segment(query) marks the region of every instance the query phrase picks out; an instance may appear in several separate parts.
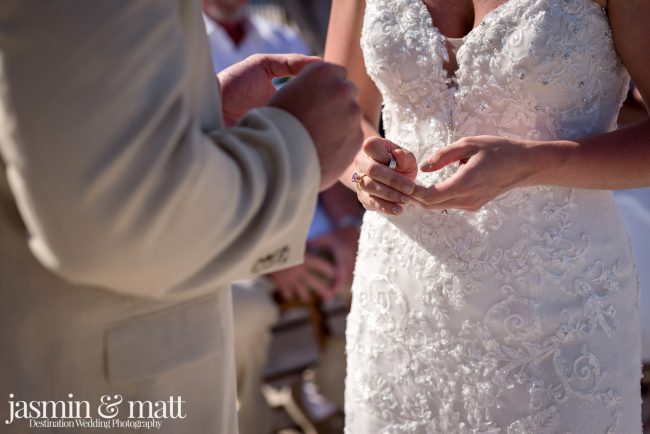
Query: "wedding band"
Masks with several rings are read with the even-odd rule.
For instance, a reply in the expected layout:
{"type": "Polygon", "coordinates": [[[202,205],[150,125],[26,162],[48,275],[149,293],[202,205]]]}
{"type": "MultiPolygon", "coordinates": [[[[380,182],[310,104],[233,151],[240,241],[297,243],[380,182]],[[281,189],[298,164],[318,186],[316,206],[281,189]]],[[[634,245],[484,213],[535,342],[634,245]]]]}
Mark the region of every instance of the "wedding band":
{"type": "Polygon", "coordinates": [[[390,159],[387,165],[391,170],[395,170],[397,167],[397,162],[392,153],[389,153],[390,159]]]}
{"type": "Polygon", "coordinates": [[[353,183],[357,184],[361,183],[362,179],[367,175],[363,174],[360,174],[356,172],[355,171],[352,175],[352,179],[351,179],[353,183]]]}

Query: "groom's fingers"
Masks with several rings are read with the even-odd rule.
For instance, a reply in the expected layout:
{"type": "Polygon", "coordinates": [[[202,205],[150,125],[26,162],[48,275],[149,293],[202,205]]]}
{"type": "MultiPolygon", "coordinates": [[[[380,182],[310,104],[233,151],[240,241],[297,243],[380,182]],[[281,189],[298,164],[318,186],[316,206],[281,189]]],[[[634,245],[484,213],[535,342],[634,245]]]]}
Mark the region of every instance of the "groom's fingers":
{"type": "Polygon", "coordinates": [[[260,54],[259,57],[259,62],[270,78],[279,77],[293,76],[297,75],[307,66],[311,64],[324,62],[321,58],[314,56],[306,56],[299,54],[260,54]]]}

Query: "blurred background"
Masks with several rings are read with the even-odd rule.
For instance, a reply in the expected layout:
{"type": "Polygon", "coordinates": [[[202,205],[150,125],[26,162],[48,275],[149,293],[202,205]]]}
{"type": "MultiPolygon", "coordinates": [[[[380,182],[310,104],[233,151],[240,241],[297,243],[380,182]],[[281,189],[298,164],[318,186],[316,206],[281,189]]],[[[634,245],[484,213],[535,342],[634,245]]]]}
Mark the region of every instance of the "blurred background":
{"type": "MultiPolygon", "coordinates": [[[[350,288],[363,210],[356,200],[356,195],[340,184],[320,194],[305,253],[305,264],[255,279],[233,285],[240,434],[301,433],[326,434],[343,432],[343,396],[345,373],[345,320],[351,301],[350,288]]],[[[203,0],[204,22],[210,42],[213,65],[217,72],[256,53],[282,53],[323,54],[331,0],[203,0]]],[[[647,434],[650,430],[650,188],[615,192],[615,199],[627,228],[637,259],[640,277],[644,376],[642,383],[644,426],[647,434]]],[[[619,124],[623,126],[644,119],[648,114],[640,95],[631,84],[629,95],[620,115],[619,124]]],[[[282,79],[275,84],[281,87],[282,79]]]]}
{"type": "MultiPolygon", "coordinates": [[[[308,238],[304,264],[254,279],[235,283],[233,289],[238,400],[238,417],[241,434],[298,433],[343,433],[343,389],[345,374],[345,320],[351,301],[349,289],[351,284],[363,209],[357,201],[354,193],[339,184],[320,194],[308,238]]],[[[330,8],[330,0],[203,0],[204,22],[210,45],[213,64],[216,73],[256,53],[292,53],[323,55],[330,8]]],[[[276,87],[282,86],[284,80],[276,80],[276,87]]]]}

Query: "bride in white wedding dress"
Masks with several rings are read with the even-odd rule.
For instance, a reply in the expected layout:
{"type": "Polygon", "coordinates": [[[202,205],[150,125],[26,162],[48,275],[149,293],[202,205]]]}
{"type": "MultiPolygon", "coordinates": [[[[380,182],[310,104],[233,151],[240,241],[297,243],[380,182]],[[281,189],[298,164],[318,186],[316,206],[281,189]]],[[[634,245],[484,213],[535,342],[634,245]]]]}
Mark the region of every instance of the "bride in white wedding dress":
{"type": "Polygon", "coordinates": [[[367,142],[346,177],[355,172],[354,183],[344,179],[368,209],[363,224],[347,332],[346,432],[350,434],[427,433],[640,434],[640,355],[637,275],[628,240],[608,190],[650,184],[650,123],[613,132],[631,73],[641,91],[650,96],[649,30],[650,6],[646,0],[530,0],[334,0],[326,58],[346,66],[360,90],[367,142]],[[381,105],[387,139],[376,138],[381,105]]]}

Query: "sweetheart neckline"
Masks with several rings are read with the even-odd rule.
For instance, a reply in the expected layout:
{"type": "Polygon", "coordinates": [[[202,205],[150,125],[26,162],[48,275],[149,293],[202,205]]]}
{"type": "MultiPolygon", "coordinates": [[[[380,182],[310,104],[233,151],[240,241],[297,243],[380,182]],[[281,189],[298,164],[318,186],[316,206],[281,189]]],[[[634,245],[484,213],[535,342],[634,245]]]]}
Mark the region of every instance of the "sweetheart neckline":
{"type": "MultiPolygon", "coordinates": [[[[429,17],[429,24],[435,33],[446,40],[455,39],[461,39],[465,40],[482,27],[486,25],[488,20],[494,15],[502,11],[508,4],[515,3],[519,0],[506,0],[501,4],[484,15],[478,25],[474,27],[465,35],[459,38],[451,38],[443,34],[437,26],[433,22],[433,18],[427,7],[423,0],[416,0],[420,7],[429,17]]],[[[596,0],[566,0],[569,1],[584,1],[591,5],[605,12],[605,8],[600,5],[596,0]]]]}
{"type": "MultiPolygon", "coordinates": [[[[444,62],[442,62],[441,67],[446,73],[447,88],[451,90],[455,88],[454,84],[457,80],[459,71],[461,66],[458,60],[459,53],[467,46],[466,42],[480,29],[487,25],[487,20],[491,19],[496,14],[502,11],[507,6],[514,3],[519,0],[506,0],[506,1],[484,15],[479,24],[471,29],[466,35],[460,38],[463,42],[456,50],[454,54],[454,58],[456,66],[455,70],[451,71],[444,67],[444,62]]],[[[435,36],[443,42],[447,42],[450,38],[444,35],[440,30],[433,22],[433,17],[422,0],[415,0],[416,6],[420,8],[419,12],[425,14],[428,18],[429,31],[432,31],[435,36]]],[[[449,62],[452,56],[450,51],[445,44],[443,50],[446,54],[445,62],[449,62]]]]}
{"type": "MultiPolygon", "coordinates": [[[[452,85],[447,88],[451,90],[458,88],[452,83],[457,83],[458,78],[458,74],[461,68],[461,64],[458,60],[460,53],[468,46],[467,42],[482,29],[485,29],[494,16],[504,11],[509,6],[524,0],[507,0],[484,15],[479,24],[471,29],[466,35],[461,38],[463,42],[456,51],[455,56],[456,69],[452,72],[443,67],[444,62],[440,65],[446,75],[446,81],[452,85]]],[[[419,12],[427,15],[428,30],[432,32],[440,42],[447,42],[450,38],[444,35],[437,26],[433,24],[433,19],[423,0],[415,0],[411,3],[416,3],[416,11],[419,7],[419,12]]],[[[593,8],[596,8],[605,13],[605,19],[607,20],[605,9],[594,0],[565,0],[568,1],[583,1],[593,8]]],[[[444,45],[443,50],[447,56],[446,62],[451,58],[448,48],[444,45]]]]}
{"type": "Polygon", "coordinates": [[[490,16],[496,13],[510,3],[513,3],[517,0],[506,0],[501,4],[484,15],[481,20],[479,24],[471,29],[467,34],[461,37],[457,38],[451,38],[443,34],[437,26],[433,22],[433,17],[426,6],[423,0],[417,0],[427,13],[429,17],[430,21],[430,25],[437,34],[443,38],[447,40],[460,39],[465,40],[474,32],[482,26],[490,16]]]}

